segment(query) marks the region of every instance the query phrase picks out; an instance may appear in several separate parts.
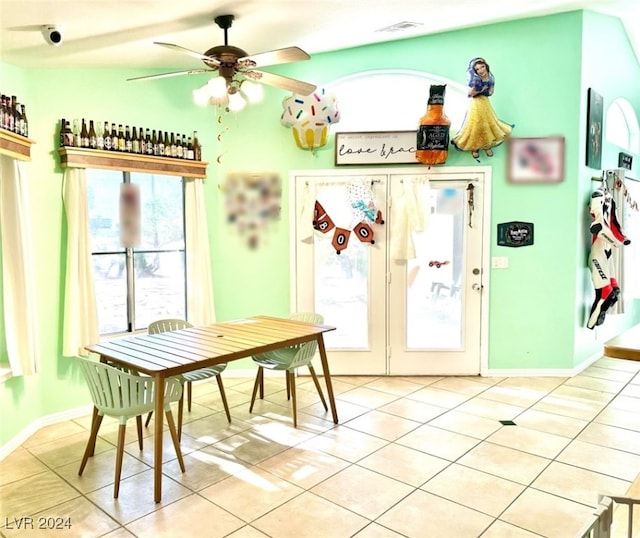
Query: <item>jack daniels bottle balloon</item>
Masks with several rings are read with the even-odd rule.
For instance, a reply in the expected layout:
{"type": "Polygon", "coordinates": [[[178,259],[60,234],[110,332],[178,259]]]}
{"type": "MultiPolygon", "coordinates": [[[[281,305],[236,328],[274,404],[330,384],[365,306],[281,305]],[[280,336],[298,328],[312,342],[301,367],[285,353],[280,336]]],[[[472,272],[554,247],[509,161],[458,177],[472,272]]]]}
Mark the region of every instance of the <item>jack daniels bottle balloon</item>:
{"type": "Polygon", "coordinates": [[[448,155],[450,121],[444,113],[444,102],[446,85],[431,85],[429,91],[429,96],[426,114],[421,118],[419,128],[417,132],[416,153],[416,159],[424,164],[432,165],[445,163],[448,155]]]}

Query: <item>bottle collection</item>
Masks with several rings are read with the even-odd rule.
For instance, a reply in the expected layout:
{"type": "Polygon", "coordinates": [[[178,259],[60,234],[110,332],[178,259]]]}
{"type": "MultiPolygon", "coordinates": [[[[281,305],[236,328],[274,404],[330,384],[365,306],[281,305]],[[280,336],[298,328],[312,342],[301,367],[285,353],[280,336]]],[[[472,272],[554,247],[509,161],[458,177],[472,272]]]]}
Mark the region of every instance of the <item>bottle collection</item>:
{"type": "Polygon", "coordinates": [[[195,130],[192,137],[176,133],[134,126],[131,130],[128,125],[110,123],[106,121],[102,123],[91,120],[73,120],[73,124],[62,118],[60,128],[60,146],[66,146],[109,151],[115,151],[138,154],[201,161],[201,147],[195,130]]]}
{"type": "Polygon", "coordinates": [[[8,96],[1,93],[0,124],[1,128],[19,135],[26,137],[28,136],[28,123],[25,105],[18,103],[16,96],[8,96]]]}

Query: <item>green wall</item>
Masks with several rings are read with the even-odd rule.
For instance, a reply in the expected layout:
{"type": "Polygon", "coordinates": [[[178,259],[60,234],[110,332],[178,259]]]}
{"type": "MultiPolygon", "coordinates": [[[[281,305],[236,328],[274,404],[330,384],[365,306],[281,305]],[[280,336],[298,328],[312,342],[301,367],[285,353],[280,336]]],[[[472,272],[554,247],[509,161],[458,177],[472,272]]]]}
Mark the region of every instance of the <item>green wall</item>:
{"type": "MultiPolygon", "coordinates": [[[[640,117],[639,68],[617,19],[584,12],[571,12],[316,55],[308,62],[279,66],[278,73],[324,85],[344,76],[366,70],[387,68],[420,70],[465,83],[466,64],[472,56],[486,56],[496,76],[497,86],[491,102],[501,118],[515,124],[514,137],[561,135],[566,138],[566,181],[550,185],[508,185],[505,176],[506,147],[499,148],[488,164],[493,166],[491,256],[509,256],[510,268],[490,273],[490,304],[489,367],[496,371],[569,370],[599,352],[607,332],[619,331],[640,320],[638,308],[597,332],[584,329],[585,309],[589,309],[593,293],[586,264],[588,241],[585,220],[591,173],[584,165],[584,119],[586,112],[586,87],[593,86],[605,96],[605,108],[619,93],[632,102],[640,117]],[[496,246],[496,224],[513,219],[535,223],[535,246],[513,250],[496,246]],[[621,85],[614,81],[621,72],[630,79],[621,85]],[[619,58],[619,67],[613,67],[610,58],[619,58]]],[[[202,109],[192,105],[191,91],[206,80],[201,77],[179,77],[135,83],[124,81],[127,77],[151,74],[149,70],[27,70],[0,63],[1,90],[18,95],[28,105],[33,160],[28,165],[32,209],[42,361],[42,371],[37,375],[11,379],[0,386],[0,405],[3,410],[1,446],[38,418],[88,404],[88,392],[61,353],[65,240],[62,200],[62,174],[57,161],[57,129],[60,118],[84,118],[184,132],[198,131],[203,147],[203,159],[210,163],[205,191],[209,222],[217,319],[223,320],[261,313],[285,316],[289,311],[289,204],[287,182],[289,169],[333,169],[333,140],[314,154],[300,150],[294,144],[290,130],[280,126],[281,102],[286,93],[267,87],[264,103],[219,119],[214,108],[202,109]],[[277,172],[285,182],[281,220],[262,238],[260,248],[253,250],[224,220],[223,202],[218,186],[229,172],[277,172]]],[[[447,166],[468,166],[474,164],[469,155],[451,151],[447,166]]],[[[603,167],[617,164],[617,149],[605,146],[603,167]]],[[[372,110],[372,114],[393,113],[392,104],[385,110],[372,110]]],[[[231,367],[246,367],[242,362],[231,367]]]]}

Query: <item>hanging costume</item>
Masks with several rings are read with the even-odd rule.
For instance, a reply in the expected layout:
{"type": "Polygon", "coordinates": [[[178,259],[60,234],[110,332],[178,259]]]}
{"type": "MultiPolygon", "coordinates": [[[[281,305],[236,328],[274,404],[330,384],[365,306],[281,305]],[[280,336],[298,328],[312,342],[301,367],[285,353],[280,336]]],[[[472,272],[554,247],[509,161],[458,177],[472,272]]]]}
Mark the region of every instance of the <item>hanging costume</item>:
{"type": "Polygon", "coordinates": [[[601,187],[592,193],[590,205],[592,242],[590,254],[591,275],[595,290],[595,299],[592,305],[587,325],[590,330],[604,322],[607,311],[619,300],[620,290],[615,273],[615,269],[612,259],[612,249],[623,245],[627,245],[631,242],[623,233],[616,214],[616,205],[612,195],[605,187],[601,187]]]}

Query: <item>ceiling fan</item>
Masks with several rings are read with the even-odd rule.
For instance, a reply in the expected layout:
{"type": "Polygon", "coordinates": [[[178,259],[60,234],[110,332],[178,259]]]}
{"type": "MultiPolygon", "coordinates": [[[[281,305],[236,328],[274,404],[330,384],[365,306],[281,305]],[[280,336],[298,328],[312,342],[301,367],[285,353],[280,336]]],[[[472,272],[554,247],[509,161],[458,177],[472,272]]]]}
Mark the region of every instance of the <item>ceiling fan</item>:
{"type": "Polygon", "coordinates": [[[317,88],[313,84],[256,69],[258,67],[301,61],[310,59],[309,55],[298,47],[289,47],[256,54],[250,55],[240,48],[228,44],[227,30],[231,27],[235,15],[222,15],[215,17],[214,21],[224,32],[224,45],[214,46],[202,54],[175,44],[160,42],[153,42],[158,45],[169,48],[202,60],[208,69],[196,69],[131,78],[127,81],[148,80],[152,79],[217,71],[226,83],[227,92],[231,95],[239,91],[241,83],[248,79],[303,95],[309,95],[317,88]]]}

